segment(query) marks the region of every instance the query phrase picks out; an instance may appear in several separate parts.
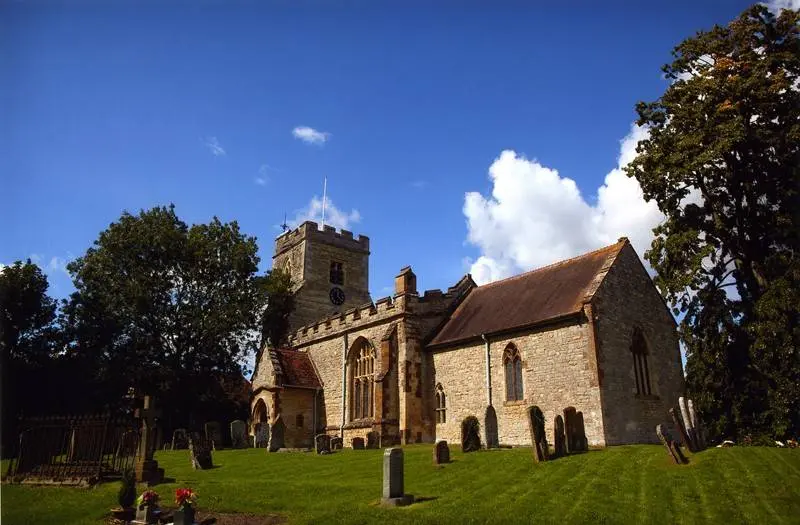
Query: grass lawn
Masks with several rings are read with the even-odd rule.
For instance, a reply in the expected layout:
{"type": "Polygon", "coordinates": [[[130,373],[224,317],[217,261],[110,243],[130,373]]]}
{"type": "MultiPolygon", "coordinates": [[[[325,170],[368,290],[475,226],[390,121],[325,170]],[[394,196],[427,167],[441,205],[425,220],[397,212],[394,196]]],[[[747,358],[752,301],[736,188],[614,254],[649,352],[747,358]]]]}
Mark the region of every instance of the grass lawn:
{"type": "MultiPolygon", "coordinates": [[[[431,444],[405,447],[405,491],[425,500],[409,507],[388,509],[377,506],[382,491],[382,450],[344,451],[326,457],[300,453],[268,455],[264,449],[230,450],[214,452],[214,470],[192,471],[187,451],[157,452],[156,459],[177,482],[156,486],[164,503],[170,503],[176,487],[191,487],[198,493],[200,510],[284,515],[291,523],[476,523],[547,522],[570,523],[596,522],[613,523],[800,523],[800,450],[749,448],[710,449],[692,457],[690,466],[673,466],[662,447],[644,445],[615,447],[535,465],[529,449],[510,449],[464,454],[451,446],[452,463],[436,469],[431,463],[431,444]]],[[[2,485],[0,513],[3,525],[101,523],[110,508],[116,506],[117,482],[90,489],[2,485]]]]}

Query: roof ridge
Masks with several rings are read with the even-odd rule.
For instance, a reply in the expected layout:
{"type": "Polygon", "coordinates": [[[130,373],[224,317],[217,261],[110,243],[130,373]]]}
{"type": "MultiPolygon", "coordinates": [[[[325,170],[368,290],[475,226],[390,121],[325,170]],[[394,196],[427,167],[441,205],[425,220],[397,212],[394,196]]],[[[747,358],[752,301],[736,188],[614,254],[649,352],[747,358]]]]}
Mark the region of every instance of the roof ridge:
{"type": "Polygon", "coordinates": [[[519,274],[495,281],[476,287],[478,289],[484,289],[499,284],[509,282],[513,280],[528,276],[535,273],[570,263],[582,258],[591,256],[611,249],[619,246],[620,248],[630,241],[626,237],[622,237],[615,243],[569,258],[554,262],[550,264],[524,272],[519,274]]]}

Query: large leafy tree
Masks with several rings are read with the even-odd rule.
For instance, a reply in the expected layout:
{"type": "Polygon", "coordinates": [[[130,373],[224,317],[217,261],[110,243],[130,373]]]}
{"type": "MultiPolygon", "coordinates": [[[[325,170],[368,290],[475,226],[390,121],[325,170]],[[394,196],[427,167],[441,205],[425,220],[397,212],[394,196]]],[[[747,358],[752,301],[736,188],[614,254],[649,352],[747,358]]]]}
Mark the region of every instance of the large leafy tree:
{"type": "Polygon", "coordinates": [[[138,394],[157,394],[171,424],[198,424],[205,418],[220,417],[232,407],[222,406],[229,397],[224,394],[234,378],[242,379],[240,363],[246,355],[255,351],[259,333],[258,313],[264,302],[255,274],[259,260],[255,238],[242,235],[236,222],[224,223],[215,218],[209,223],[189,226],[181,221],[171,206],[142,211],[137,216],[125,213],[105,230],[86,254],[68,265],[77,289],[64,309],[76,352],[89,357],[101,389],[98,396],[112,404],[122,399],[131,387],[138,394]]]}
{"type": "Polygon", "coordinates": [[[638,104],[639,125],[649,127],[649,138],[639,143],[637,158],[628,166],[628,174],[638,179],[646,198],[655,200],[667,219],[655,229],[655,239],[646,257],[657,273],[656,284],[683,316],[681,330],[687,349],[687,383],[716,435],[763,433],[780,436],[800,431],[800,252],[800,84],[800,40],[798,33],[799,11],[784,10],[777,18],[761,5],[751,7],[725,27],[717,27],[681,42],[673,52],[674,60],[662,68],[672,84],[656,102],[638,104]]]}
{"type": "Polygon", "coordinates": [[[261,348],[269,344],[275,347],[286,345],[290,327],[290,317],[295,308],[293,285],[290,274],[279,269],[273,269],[264,277],[260,279],[260,286],[264,295],[266,302],[261,321],[261,348]]]}

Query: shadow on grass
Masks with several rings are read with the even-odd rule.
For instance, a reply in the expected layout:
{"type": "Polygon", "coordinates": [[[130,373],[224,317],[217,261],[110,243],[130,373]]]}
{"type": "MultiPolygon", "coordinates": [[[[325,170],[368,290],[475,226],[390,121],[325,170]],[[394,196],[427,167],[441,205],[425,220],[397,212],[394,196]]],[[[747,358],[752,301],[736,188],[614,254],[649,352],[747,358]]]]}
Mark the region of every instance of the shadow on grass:
{"type": "Polygon", "coordinates": [[[418,496],[420,497],[415,496],[413,504],[422,503],[429,501],[434,501],[440,498],[437,496],[418,496]]]}

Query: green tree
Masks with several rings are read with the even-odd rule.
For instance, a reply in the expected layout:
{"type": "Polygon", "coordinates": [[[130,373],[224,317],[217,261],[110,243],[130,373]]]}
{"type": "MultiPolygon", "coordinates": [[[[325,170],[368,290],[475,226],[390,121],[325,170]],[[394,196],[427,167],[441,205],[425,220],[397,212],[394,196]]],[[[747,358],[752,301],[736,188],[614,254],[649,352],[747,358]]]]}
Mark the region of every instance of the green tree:
{"type": "Polygon", "coordinates": [[[681,42],[673,52],[674,60],[662,69],[672,83],[657,102],[637,104],[638,124],[649,128],[649,138],[638,144],[639,155],[626,170],[639,181],[646,198],[655,200],[667,219],[654,230],[655,240],[645,256],[657,273],[656,285],[684,316],[680,328],[687,351],[687,383],[716,436],[756,432],[779,436],[800,431],[800,322],[798,311],[800,303],[800,218],[800,88],[798,82],[800,67],[799,11],[784,10],[777,18],[759,4],[746,10],[726,27],[717,27],[681,42]]]}
{"type": "Polygon", "coordinates": [[[85,255],[68,265],[76,290],[64,310],[76,350],[92,362],[102,390],[97,396],[113,402],[121,400],[130,387],[138,392],[158,395],[169,424],[200,424],[202,418],[220,417],[226,409],[225,383],[235,376],[241,378],[241,362],[246,355],[256,350],[259,321],[257,317],[264,300],[255,277],[258,261],[256,239],[241,234],[236,222],[222,223],[215,217],[210,223],[187,226],[171,206],[142,211],[136,216],[125,213],[102,233],[85,255]]]}
{"type": "Polygon", "coordinates": [[[279,269],[272,269],[265,277],[261,278],[260,285],[266,300],[266,304],[262,315],[261,332],[261,349],[269,342],[272,346],[277,347],[286,344],[290,326],[289,319],[295,308],[294,292],[290,274],[279,269]]]}

